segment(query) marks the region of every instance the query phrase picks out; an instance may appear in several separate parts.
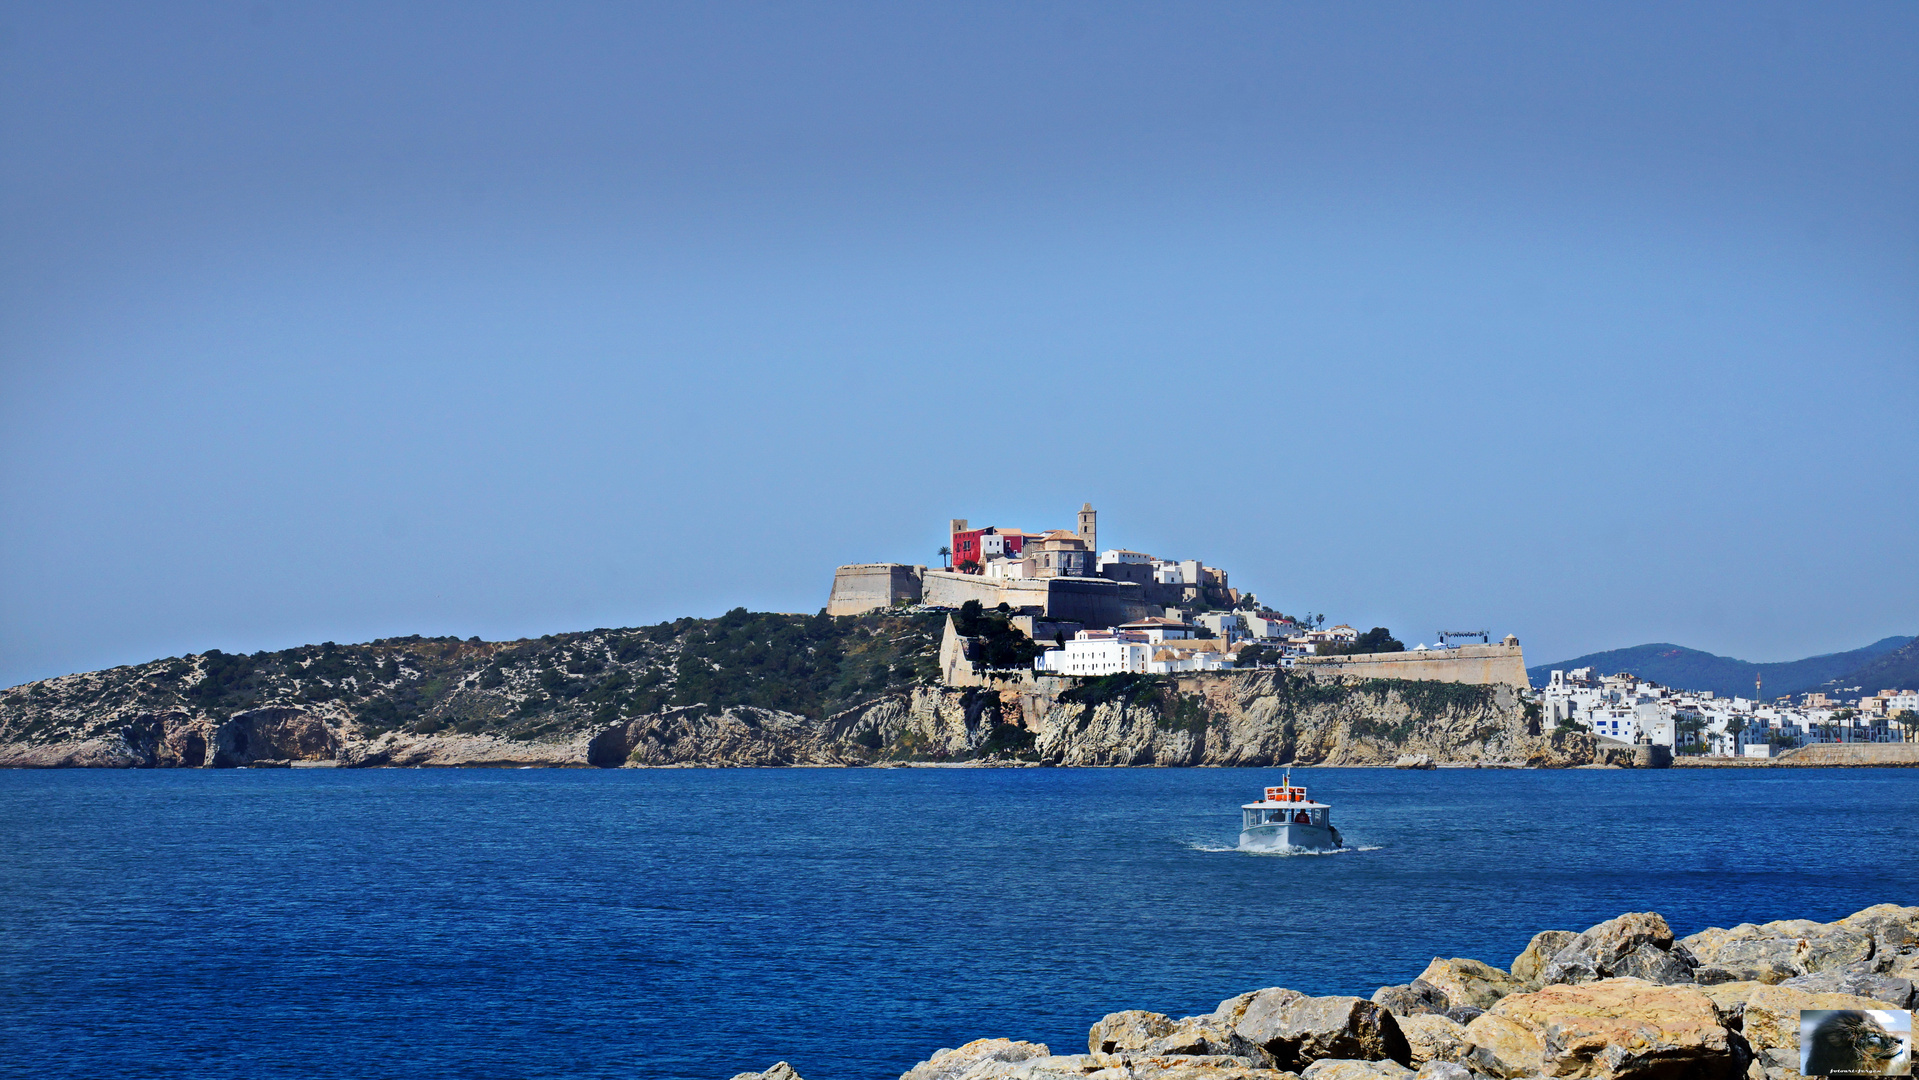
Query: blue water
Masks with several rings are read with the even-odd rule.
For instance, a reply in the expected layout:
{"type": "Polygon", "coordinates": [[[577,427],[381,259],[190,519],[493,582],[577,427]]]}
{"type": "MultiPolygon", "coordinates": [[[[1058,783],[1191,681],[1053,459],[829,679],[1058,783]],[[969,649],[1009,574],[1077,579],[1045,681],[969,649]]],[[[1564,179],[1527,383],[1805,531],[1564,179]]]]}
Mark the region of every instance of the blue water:
{"type": "Polygon", "coordinates": [[[29,1076],[725,1078],[787,1058],[810,1080],[890,1079],[937,1048],[988,1034],[1030,1038],[1076,1053],[1092,1020],[1121,1007],[1191,1014],[1260,985],[1357,995],[1414,976],[1434,954],[1506,963],[1539,928],[1579,929],[1625,910],[1660,910],[1679,931],[1782,917],[1834,918],[1877,902],[1919,903],[1907,872],[1919,833],[1919,770],[1572,772],[1298,770],[1360,851],[1284,858],[1233,853],[1239,805],[1276,777],[1272,770],[1018,770],[222,771],[0,772],[0,1071],[29,1076]]]}

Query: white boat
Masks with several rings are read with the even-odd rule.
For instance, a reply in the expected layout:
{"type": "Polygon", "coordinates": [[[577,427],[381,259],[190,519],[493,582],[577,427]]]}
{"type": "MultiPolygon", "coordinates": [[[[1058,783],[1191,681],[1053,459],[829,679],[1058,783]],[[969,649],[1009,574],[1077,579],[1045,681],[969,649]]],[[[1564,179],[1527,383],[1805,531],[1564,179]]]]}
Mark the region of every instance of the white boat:
{"type": "Polygon", "coordinates": [[[1338,830],[1330,822],[1330,805],[1310,800],[1304,787],[1291,785],[1289,769],[1281,786],[1266,787],[1262,801],[1242,805],[1243,826],[1238,845],[1241,850],[1334,850],[1344,846],[1338,830]]]}

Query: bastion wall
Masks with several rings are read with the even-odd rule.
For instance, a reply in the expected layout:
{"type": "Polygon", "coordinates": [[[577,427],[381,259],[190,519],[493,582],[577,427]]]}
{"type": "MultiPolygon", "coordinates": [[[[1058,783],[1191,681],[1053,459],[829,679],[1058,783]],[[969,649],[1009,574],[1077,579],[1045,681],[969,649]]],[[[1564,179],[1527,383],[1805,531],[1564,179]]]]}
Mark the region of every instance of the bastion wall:
{"type": "Polygon", "coordinates": [[[989,610],[1004,602],[1016,612],[1026,609],[1033,614],[1045,614],[1047,597],[1046,582],[1038,580],[1015,580],[1009,581],[953,571],[929,570],[925,576],[922,602],[930,606],[958,608],[971,599],[976,601],[989,610]]]}
{"type": "Polygon", "coordinates": [[[1298,658],[1295,669],[1320,677],[1345,676],[1368,678],[1444,681],[1483,685],[1509,685],[1523,688],[1529,685],[1520,645],[1467,645],[1441,651],[1386,653],[1298,658]]]}
{"type": "Polygon", "coordinates": [[[833,616],[854,615],[889,607],[898,601],[917,602],[921,599],[924,567],[901,564],[878,563],[840,566],[836,571],[826,613],[833,616]]]}

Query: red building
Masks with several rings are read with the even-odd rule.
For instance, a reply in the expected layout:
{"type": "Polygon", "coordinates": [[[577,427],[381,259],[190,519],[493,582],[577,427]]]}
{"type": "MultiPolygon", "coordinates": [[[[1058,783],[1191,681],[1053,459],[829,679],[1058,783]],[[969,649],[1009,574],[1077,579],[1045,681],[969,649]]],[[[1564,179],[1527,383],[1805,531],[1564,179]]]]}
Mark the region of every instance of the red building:
{"type": "Polygon", "coordinates": [[[984,564],[989,558],[1000,557],[1019,558],[1027,536],[1021,530],[992,528],[968,529],[965,519],[953,519],[951,536],[952,564],[957,568],[966,563],[984,564]]]}

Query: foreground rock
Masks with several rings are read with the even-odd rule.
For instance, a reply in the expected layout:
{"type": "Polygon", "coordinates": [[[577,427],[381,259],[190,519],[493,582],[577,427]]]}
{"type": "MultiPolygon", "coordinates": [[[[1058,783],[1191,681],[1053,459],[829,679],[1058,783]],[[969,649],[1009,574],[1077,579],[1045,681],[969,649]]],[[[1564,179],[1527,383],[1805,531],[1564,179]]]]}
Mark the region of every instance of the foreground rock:
{"type": "Polygon", "coordinates": [[[1706,1080],[1742,1076],[1747,1063],[1708,996],[1693,988],[1662,986],[1635,978],[1616,978],[1583,984],[1550,986],[1539,991],[1506,997],[1465,1028],[1464,1039],[1473,1046],[1466,1056],[1469,1066],[1494,1077],[1693,1077],[1706,1080]]]}
{"type": "Polygon", "coordinates": [[[901,1080],[980,1080],[1011,1075],[1011,1068],[1022,1063],[1050,1057],[1050,1049],[1044,1044],[994,1038],[975,1040],[958,1048],[941,1050],[903,1075],[901,1080]]]}
{"type": "MultiPolygon", "coordinates": [[[[1314,996],[1275,986],[1223,1000],[1212,1013],[1181,1018],[1137,1009],[1108,1014],[1089,1028],[1086,1054],[1055,1055],[1043,1044],[992,1037],[941,1051],[904,1074],[900,1080],[1513,1080],[1540,1077],[1610,1080],[1796,1080],[1801,1009],[1898,1009],[1912,1004],[1914,964],[1919,959],[1919,908],[1887,904],[1826,924],[1797,920],[1707,930],[1677,941],[1658,912],[1628,913],[1581,931],[1539,932],[1506,972],[1470,958],[1434,958],[1415,979],[1378,990],[1372,997],[1314,996]],[[1768,975],[1776,978],[1724,978],[1718,973],[1768,975]]],[[[764,1073],[741,1074],[733,1080],[800,1080],[783,1062],[764,1073]]]]}
{"type": "Polygon", "coordinates": [[[1503,997],[1526,988],[1524,983],[1509,973],[1476,960],[1460,958],[1446,959],[1434,958],[1423,973],[1414,980],[1414,985],[1424,983],[1444,995],[1449,1008],[1467,1004],[1483,1010],[1490,1008],[1503,997]]]}
{"type": "Polygon", "coordinates": [[[1579,936],[1578,932],[1562,930],[1548,930],[1536,934],[1519,956],[1514,959],[1509,969],[1511,975],[1528,989],[1537,989],[1541,984],[1541,976],[1546,966],[1559,951],[1579,936]]]}
{"type": "MultiPolygon", "coordinates": [[[[1588,982],[1620,975],[1643,977],[1643,971],[1684,964],[1669,953],[1675,939],[1665,920],[1656,913],[1628,913],[1594,926],[1564,945],[1541,970],[1539,980],[1543,985],[1588,982]]],[[[1650,981],[1683,981],[1673,978],[1650,981]]]]}
{"type": "Polygon", "coordinates": [[[1770,984],[1797,982],[1808,976],[1828,976],[1807,988],[1855,992],[1895,992],[1895,984],[1855,981],[1865,976],[1884,976],[1910,984],[1919,980],[1919,921],[1912,918],[1913,909],[1888,904],[1872,907],[1830,925],[1795,919],[1725,928],[1712,927],[1679,941],[1700,964],[1694,976],[1701,983],[1755,981],[1770,984]]]}
{"type": "Polygon", "coordinates": [[[1298,1069],[1325,1057],[1377,1061],[1385,1058],[1405,1065],[1410,1059],[1410,1049],[1397,1021],[1388,1010],[1366,999],[1345,996],[1299,997],[1283,1004],[1255,1003],[1235,1027],[1235,1033],[1262,1052],[1276,1069],[1298,1069]]]}

